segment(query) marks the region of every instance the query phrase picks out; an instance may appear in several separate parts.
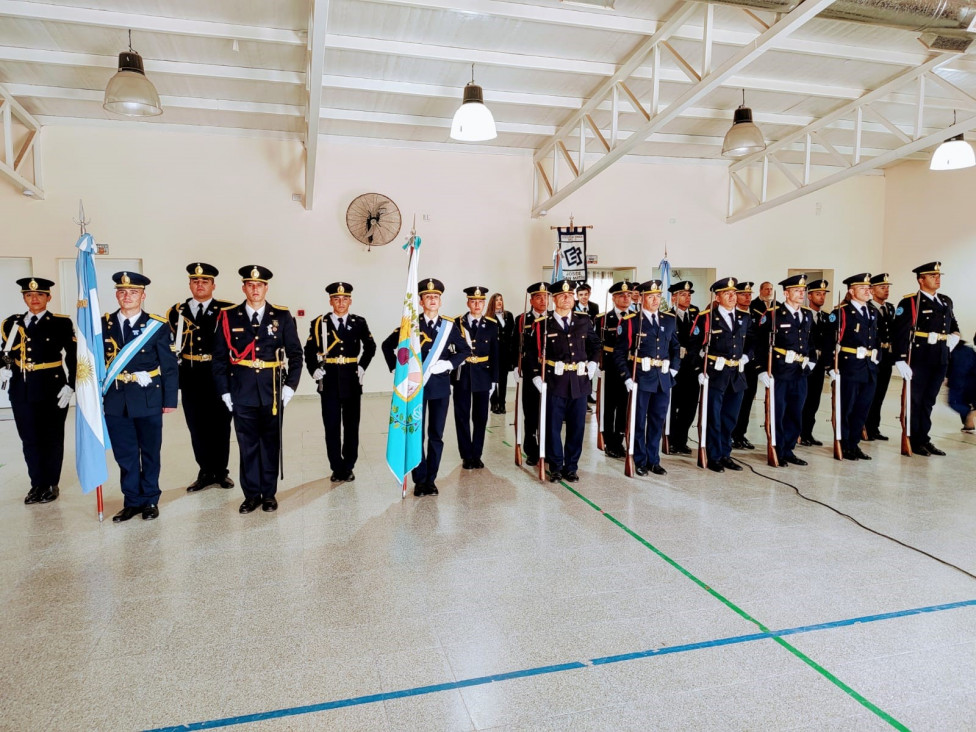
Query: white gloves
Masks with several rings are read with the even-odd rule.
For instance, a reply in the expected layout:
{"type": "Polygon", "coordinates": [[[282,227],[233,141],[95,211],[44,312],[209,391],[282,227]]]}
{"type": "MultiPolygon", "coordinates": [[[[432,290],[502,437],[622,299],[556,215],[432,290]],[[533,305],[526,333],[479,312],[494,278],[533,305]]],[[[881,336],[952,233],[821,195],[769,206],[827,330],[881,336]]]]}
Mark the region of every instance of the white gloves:
{"type": "Polygon", "coordinates": [[[960,335],[955,333],[947,335],[947,344],[951,353],[958,344],[960,340],[960,335]]]}
{"type": "Polygon", "coordinates": [[[749,363],[750,359],[747,355],[743,355],[739,361],[739,372],[743,372],[747,363],[749,363]]]}
{"type": "Polygon", "coordinates": [[[361,366],[357,366],[358,378],[359,384],[362,385],[364,380],[365,373],[365,369],[361,366]]]}
{"type": "Polygon", "coordinates": [[[772,380],[770,376],[767,372],[760,372],[758,375],[758,381],[767,389],[771,388],[772,380]]]}
{"type": "Polygon", "coordinates": [[[670,373],[672,377],[676,377],[678,371],[674,369],[670,369],[670,373]]]}
{"type": "Polygon", "coordinates": [[[231,397],[229,393],[226,393],[221,396],[221,398],[229,411],[233,412],[233,403],[231,397]]]}
{"type": "Polygon", "coordinates": [[[74,393],[74,391],[69,385],[64,385],[58,394],[58,409],[64,409],[69,406],[71,398],[74,393]]]}
{"type": "Polygon", "coordinates": [[[0,389],[5,389],[13,375],[12,369],[8,367],[0,368],[0,389]]]}
{"type": "Polygon", "coordinates": [[[512,373],[512,375],[516,384],[521,384],[522,382],[522,376],[519,374],[517,369],[515,369],[512,373]]]}
{"type": "Polygon", "coordinates": [[[438,360],[431,368],[430,372],[432,375],[450,372],[454,368],[452,363],[447,360],[438,360]]]}
{"type": "Polygon", "coordinates": [[[703,372],[702,372],[698,374],[698,381],[700,385],[704,386],[708,380],[708,376],[703,372]]]}
{"type": "Polygon", "coordinates": [[[152,384],[152,377],[145,371],[139,371],[132,374],[132,375],[137,383],[142,387],[146,387],[152,384]]]}
{"type": "Polygon", "coordinates": [[[313,381],[317,381],[321,380],[324,376],[325,372],[324,368],[320,367],[313,372],[312,377],[313,381]]]}
{"type": "Polygon", "coordinates": [[[598,369],[598,364],[594,361],[589,361],[587,364],[587,374],[589,379],[592,380],[595,376],[598,369]]]}
{"type": "Polygon", "coordinates": [[[831,383],[835,381],[839,378],[839,374],[834,369],[830,369],[828,373],[831,383]]]}
{"type": "Polygon", "coordinates": [[[628,392],[632,392],[636,391],[637,387],[636,382],[632,379],[628,378],[625,382],[625,386],[628,392]]]}
{"type": "Polygon", "coordinates": [[[491,397],[496,390],[497,388],[497,383],[492,383],[492,384],[489,391],[489,398],[492,398],[491,397]]]}
{"type": "Polygon", "coordinates": [[[287,405],[294,395],[295,391],[290,387],[286,385],[287,386],[283,386],[281,395],[283,407],[287,405]]]}
{"type": "Polygon", "coordinates": [[[535,376],[532,380],[533,384],[540,393],[543,393],[545,390],[545,384],[540,376],[535,376]]]}
{"type": "Polygon", "coordinates": [[[903,380],[910,381],[912,377],[912,370],[906,361],[900,360],[895,363],[895,367],[903,380]]]}
{"type": "Polygon", "coordinates": [[[813,359],[809,359],[803,364],[803,368],[806,368],[812,371],[815,367],[815,363],[813,359]]]}

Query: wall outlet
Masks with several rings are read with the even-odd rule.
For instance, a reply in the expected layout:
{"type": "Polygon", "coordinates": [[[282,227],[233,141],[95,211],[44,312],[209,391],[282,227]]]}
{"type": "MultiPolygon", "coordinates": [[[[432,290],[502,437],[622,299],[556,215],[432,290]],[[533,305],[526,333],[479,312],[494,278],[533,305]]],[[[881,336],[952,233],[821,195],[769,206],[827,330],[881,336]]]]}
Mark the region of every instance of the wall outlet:
{"type": "Polygon", "coordinates": [[[291,197],[292,202],[299,202],[299,203],[303,202],[303,194],[299,193],[293,193],[291,197]]]}
{"type": "Polygon", "coordinates": [[[303,309],[298,309],[297,312],[297,316],[300,317],[304,317],[305,315],[305,310],[303,309]]]}

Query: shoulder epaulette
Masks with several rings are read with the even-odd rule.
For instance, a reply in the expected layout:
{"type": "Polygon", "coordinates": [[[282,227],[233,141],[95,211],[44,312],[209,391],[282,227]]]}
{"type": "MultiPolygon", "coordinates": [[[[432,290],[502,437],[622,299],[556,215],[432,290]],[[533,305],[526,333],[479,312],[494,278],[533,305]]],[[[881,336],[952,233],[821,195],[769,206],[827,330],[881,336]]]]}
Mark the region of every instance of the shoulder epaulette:
{"type": "MultiPolygon", "coordinates": [[[[736,307],[736,311],[744,313],[748,314],[751,314],[751,310],[749,309],[742,308],[736,307]]],[[[761,315],[764,313],[760,312],[758,313],[761,315]]]]}
{"type": "Polygon", "coordinates": [[[225,307],[222,306],[220,309],[224,311],[230,310],[238,306],[235,304],[231,304],[225,307]]]}
{"type": "Polygon", "coordinates": [[[229,301],[215,299],[214,302],[220,309],[225,309],[228,307],[232,307],[236,304],[229,301]]]}
{"type": "Polygon", "coordinates": [[[59,318],[69,319],[70,321],[70,316],[68,315],[56,313],[51,312],[50,314],[54,317],[59,318]]]}
{"type": "Polygon", "coordinates": [[[658,313],[663,316],[676,317],[674,313],[670,311],[666,311],[668,312],[664,312],[658,313]]]}
{"type": "Polygon", "coordinates": [[[603,313],[598,313],[597,318],[601,318],[605,317],[608,313],[609,312],[601,312],[603,313]]]}
{"type": "Polygon", "coordinates": [[[149,317],[160,322],[167,323],[168,323],[167,319],[158,315],[154,314],[149,314],[149,317]]]}
{"type": "Polygon", "coordinates": [[[489,316],[484,316],[484,319],[497,324],[497,320],[496,319],[489,316]]]}
{"type": "Polygon", "coordinates": [[[284,311],[288,311],[290,309],[286,306],[279,305],[275,304],[271,305],[276,309],[284,311]]]}
{"type": "Polygon", "coordinates": [[[454,321],[455,323],[455,318],[447,316],[441,316],[442,319],[453,323],[454,321]]]}
{"type": "Polygon", "coordinates": [[[626,320],[633,318],[637,315],[637,313],[631,312],[624,315],[620,318],[621,321],[626,320]]]}
{"type": "Polygon", "coordinates": [[[913,292],[902,296],[902,299],[910,299],[915,298],[918,293],[917,292],[913,292]]]}
{"type": "Polygon", "coordinates": [[[103,317],[106,322],[111,322],[111,319],[112,313],[105,313],[103,317]]]}
{"type": "Polygon", "coordinates": [[[809,307],[804,305],[801,305],[801,309],[805,310],[812,311],[812,308],[809,307]]]}

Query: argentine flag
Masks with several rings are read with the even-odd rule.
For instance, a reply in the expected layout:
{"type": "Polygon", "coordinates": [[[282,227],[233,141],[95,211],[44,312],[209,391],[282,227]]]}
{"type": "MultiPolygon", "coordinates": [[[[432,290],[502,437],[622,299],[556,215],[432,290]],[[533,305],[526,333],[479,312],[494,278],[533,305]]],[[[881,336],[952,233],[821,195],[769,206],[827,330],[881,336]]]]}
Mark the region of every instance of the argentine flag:
{"type": "Polygon", "coordinates": [[[104,349],[94,261],[95,244],[91,235],[86,233],[81,236],[76,244],[78,251],[76,270],[78,285],[77,320],[77,370],[75,391],[76,401],[76,468],[83,493],[89,493],[107,481],[108,476],[105,452],[110,446],[104,415],[101,393],[101,385],[105,377],[104,349]]]}
{"type": "Polygon", "coordinates": [[[398,341],[394,374],[394,386],[390,414],[387,447],[387,462],[398,482],[402,484],[407,474],[421,462],[423,443],[423,366],[421,354],[419,322],[418,270],[420,238],[412,235],[404,247],[410,253],[405,294],[398,341]]]}
{"type": "Polygon", "coordinates": [[[670,298],[669,289],[671,285],[671,267],[667,257],[666,250],[664,257],[659,263],[660,275],[662,282],[662,294],[661,309],[667,312],[670,308],[670,298]]]}

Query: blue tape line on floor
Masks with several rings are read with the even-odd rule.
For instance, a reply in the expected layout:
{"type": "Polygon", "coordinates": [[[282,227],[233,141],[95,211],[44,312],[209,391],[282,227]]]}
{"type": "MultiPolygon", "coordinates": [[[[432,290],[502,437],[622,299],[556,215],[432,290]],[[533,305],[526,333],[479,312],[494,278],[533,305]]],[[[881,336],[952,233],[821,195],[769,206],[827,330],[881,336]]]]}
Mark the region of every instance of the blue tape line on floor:
{"type": "Polygon", "coordinates": [[[574,662],[538,667],[444,683],[344,699],[334,701],[168,727],[152,729],[146,732],[177,732],[212,729],[273,719],[320,712],[335,709],[477,686],[498,682],[585,668],[589,665],[604,665],[626,661],[769,639],[782,636],[793,635],[955,609],[976,605],[976,599],[846,619],[767,632],[749,634],[593,659],[586,663],[574,662]]]}

